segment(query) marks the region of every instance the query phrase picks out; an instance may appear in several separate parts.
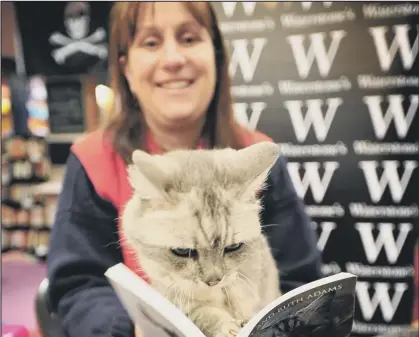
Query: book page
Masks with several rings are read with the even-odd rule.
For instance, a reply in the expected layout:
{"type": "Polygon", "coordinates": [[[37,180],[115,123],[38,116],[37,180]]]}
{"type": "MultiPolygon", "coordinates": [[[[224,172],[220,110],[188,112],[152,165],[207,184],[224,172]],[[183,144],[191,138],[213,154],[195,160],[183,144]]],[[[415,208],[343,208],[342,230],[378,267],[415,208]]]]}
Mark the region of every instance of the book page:
{"type": "Polygon", "coordinates": [[[130,270],[129,268],[122,264],[118,264],[107,271],[105,275],[109,280],[125,308],[133,321],[141,327],[141,322],[145,317],[164,329],[170,335],[181,337],[205,337],[201,330],[185,315],[176,307],[156,291],[142,279],[130,270]]]}
{"type": "Polygon", "coordinates": [[[282,296],[276,301],[272,303],[253,318],[240,332],[238,337],[286,337],[290,336],[333,337],[348,337],[352,329],[355,301],[355,294],[356,276],[346,273],[341,273],[305,285],[287,293],[282,296]]]}

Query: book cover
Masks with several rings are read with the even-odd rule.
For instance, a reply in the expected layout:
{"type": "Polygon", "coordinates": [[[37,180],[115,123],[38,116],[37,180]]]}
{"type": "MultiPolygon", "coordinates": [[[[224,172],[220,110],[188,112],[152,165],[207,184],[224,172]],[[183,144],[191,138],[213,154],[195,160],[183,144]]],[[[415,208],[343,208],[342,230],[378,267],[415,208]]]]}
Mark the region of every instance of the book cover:
{"type": "MultiPolygon", "coordinates": [[[[258,313],[242,328],[237,337],[338,337],[348,337],[352,329],[354,310],[356,276],[348,273],[340,273],[304,285],[283,295],[268,305],[258,313]]],[[[201,330],[180,310],[124,265],[119,264],[107,270],[106,275],[132,319],[140,328],[145,317],[160,327],[170,335],[181,337],[205,337],[201,330]]]]}
{"type": "Polygon", "coordinates": [[[277,303],[272,304],[268,313],[264,310],[253,318],[244,328],[243,335],[251,337],[322,337],[326,336],[331,337],[347,337],[351,334],[354,315],[356,276],[348,273],[339,273],[339,274],[327,277],[298,288],[280,297],[277,303]]]}

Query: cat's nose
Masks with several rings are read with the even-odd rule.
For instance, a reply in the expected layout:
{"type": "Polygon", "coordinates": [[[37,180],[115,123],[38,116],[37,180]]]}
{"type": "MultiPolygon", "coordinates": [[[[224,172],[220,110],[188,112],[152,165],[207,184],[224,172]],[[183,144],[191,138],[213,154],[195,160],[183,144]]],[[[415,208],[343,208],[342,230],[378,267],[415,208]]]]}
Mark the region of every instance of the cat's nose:
{"type": "Polygon", "coordinates": [[[210,287],[217,285],[221,280],[221,278],[217,276],[206,280],[205,282],[208,286],[212,286],[210,287]]]}

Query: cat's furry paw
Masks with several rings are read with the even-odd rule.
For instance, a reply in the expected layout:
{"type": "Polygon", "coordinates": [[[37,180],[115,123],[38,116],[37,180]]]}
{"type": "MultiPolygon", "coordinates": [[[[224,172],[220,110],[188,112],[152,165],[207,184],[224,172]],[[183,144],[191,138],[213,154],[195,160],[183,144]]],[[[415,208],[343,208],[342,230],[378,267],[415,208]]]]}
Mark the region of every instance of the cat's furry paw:
{"type": "Polygon", "coordinates": [[[236,320],[236,322],[240,327],[244,327],[248,322],[247,320],[236,320]]]}
{"type": "Polygon", "coordinates": [[[242,327],[244,326],[245,322],[243,321],[236,320],[232,320],[226,322],[222,325],[220,330],[216,335],[215,337],[233,337],[237,336],[242,327]]]}

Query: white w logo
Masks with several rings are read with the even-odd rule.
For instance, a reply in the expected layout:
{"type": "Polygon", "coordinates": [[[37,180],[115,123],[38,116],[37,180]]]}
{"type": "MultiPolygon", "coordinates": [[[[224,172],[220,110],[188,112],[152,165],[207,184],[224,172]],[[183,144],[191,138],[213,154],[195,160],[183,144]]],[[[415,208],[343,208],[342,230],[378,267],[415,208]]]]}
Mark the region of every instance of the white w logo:
{"type": "Polygon", "coordinates": [[[267,38],[256,38],[251,40],[251,44],[253,45],[253,50],[250,56],[248,49],[249,39],[242,39],[232,40],[231,42],[233,49],[229,66],[229,72],[232,77],[234,77],[236,73],[238,68],[240,68],[242,73],[243,79],[247,82],[252,81],[255,71],[261,55],[262,51],[265,46],[267,42],[267,38]]]}
{"type": "Polygon", "coordinates": [[[256,129],[262,113],[265,108],[267,107],[267,103],[263,102],[254,102],[250,104],[250,114],[248,118],[247,111],[249,107],[249,103],[234,103],[233,108],[236,120],[242,125],[252,130],[256,129]]]}
{"type": "Polygon", "coordinates": [[[379,223],[377,226],[379,233],[375,241],[373,234],[374,224],[369,222],[360,222],[355,224],[355,229],[359,232],[366,256],[369,263],[375,263],[383,247],[387,257],[387,260],[392,264],[396,263],[402,250],[410,231],[414,228],[411,223],[400,223],[398,226],[399,233],[396,240],[394,234],[395,224],[391,223],[379,223]]]}
{"type": "Polygon", "coordinates": [[[310,70],[315,59],[316,59],[319,71],[321,76],[324,77],[328,75],[338,50],[341,41],[346,34],[346,32],[342,30],[336,30],[329,33],[332,41],[328,50],[326,50],[325,43],[326,33],[314,33],[309,35],[310,46],[307,52],[306,52],[304,47],[305,35],[296,35],[288,36],[287,39],[291,46],[298,72],[301,78],[306,78],[309,74],[310,70]]]}
{"type": "Polygon", "coordinates": [[[358,281],[356,285],[356,293],[361,311],[364,319],[368,321],[372,319],[378,307],[381,308],[383,319],[387,322],[391,321],[399,305],[404,293],[408,288],[407,283],[395,283],[394,288],[395,292],[391,299],[389,293],[390,287],[390,283],[378,282],[373,284],[374,292],[372,299],[368,291],[371,286],[370,282],[358,281]]]}
{"type": "Polygon", "coordinates": [[[405,138],[417,112],[419,103],[419,95],[410,95],[410,104],[406,115],[403,106],[404,95],[387,95],[388,107],[384,115],[382,108],[383,96],[365,96],[363,100],[367,105],[371,118],[376,136],[380,140],[384,139],[385,136],[392,120],[394,120],[395,128],[399,139],[405,138]]]}
{"type": "Polygon", "coordinates": [[[377,161],[363,161],[359,162],[359,167],[363,170],[365,180],[372,200],[375,203],[379,203],[386,188],[388,185],[393,202],[398,203],[402,200],[403,196],[414,171],[419,166],[417,161],[408,160],[403,162],[403,172],[400,178],[397,168],[401,165],[399,161],[386,160],[382,162],[383,172],[380,178],[378,177],[377,168],[379,165],[377,161]]]}
{"type": "MultiPolygon", "coordinates": [[[[301,1],[301,5],[303,9],[304,10],[309,10],[312,6],[312,1],[303,1],[302,3],[301,1]]],[[[323,1],[323,6],[329,8],[332,4],[331,0],[330,2],[323,1]]]]}
{"type": "MultiPolygon", "coordinates": [[[[221,2],[222,7],[225,14],[228,18],[230,18],[234,15],[237,4],[237,2],[233,1],[231,2],[221,2]]],[[[244,11],[247,16],[252,16],[254,12],[256,6],[256,2],[250,2],[245,1],[247,2],[239,2],[242,4],[244,11]]]]}
{"type": "Polygon", "coordinates": [[[327,109],[325,114],[323,115],[322,107],[325,102],[321,99],[311,99],[306,101],[307,112],[304,118],[302,110],[303,106],[303,101],[298,100],[290,101],[285,101],[284,104],[289,113],[296,137],[299,142],[304,142],[306,139],[311,125],[312,125],[318,142],[323,142],[326,138],[338,107],[342,104],[343,100],[340,98],[326,98],[327,109]]]}
{"type": "Polygon", "coordinates": [[[295,187],[297,193],[300,198],[304,198],[309,187],[310,189],[314,200],[318,203],[322,202],[335,171],[339,166],[339,162],[325,162],[323,165],[325,171],[323,177],[320,177],[319,170],[321,166],[319,162],[306,162],[302,164],[295,162],[288,162],[288,170],[292,181],[295,187]],[[301,178],[299,171],[301,166],[304,168],[305,172],[301,178]]]}
{"type": "Polygon", "coordinates": [[[318,236],[317,247],[319,251],[323,252],[326,245],[330,237],[331,233],[335,230],[337,226],[335,222],[322,222],[318,224],[317,222],[313,221],[312,226],[315,231],[317,231],[318,227],[320,227],[320,233],[318,236]]]}
{"type": "Polygon", "coordinates": [[[410,43],[409,38],[409,32],[412,27],[406,24],[392,26],[395,36],[390,46],[387,43],[386,38],[386,34],[389,28],[385,26],[374,27],[368,28],[373,38],[381,69],[387,72],[390,68],[398,50],[400,53],[402,64],[405,70],[409,70],[412,68],[418,54],[419,44],[418,24],[416,27],[417,33],[413,44],[410,43]]]}

